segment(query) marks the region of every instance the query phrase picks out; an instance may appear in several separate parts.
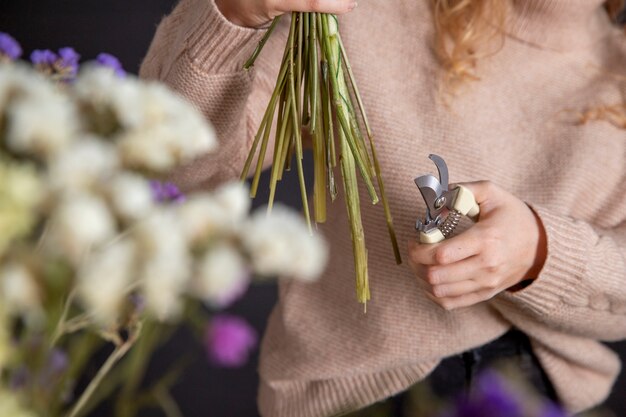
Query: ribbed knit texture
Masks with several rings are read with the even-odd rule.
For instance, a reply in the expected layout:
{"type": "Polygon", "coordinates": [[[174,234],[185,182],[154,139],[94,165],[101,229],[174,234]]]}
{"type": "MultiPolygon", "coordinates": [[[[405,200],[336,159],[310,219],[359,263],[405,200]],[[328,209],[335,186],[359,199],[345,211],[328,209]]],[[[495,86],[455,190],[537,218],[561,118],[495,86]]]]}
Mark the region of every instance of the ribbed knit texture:
{"type": "MultiPolygon", "coordinates": [[[[279,283],[279,300],[270,318],[261,349],[259,407],[263,417],[326,417],[363,407],[400,391],[427,376],[443,357],[490,342],[515,325],[530,336],[534,349],[569,411],[580,411],[605,400],[620,369],[618,357],[597,341],[626,339],[626,132],[602,121],[576,126],[575,113],[589,106],[617,103],[626,93],[623,80],[608,75],[626,70],[626,41],[617,28],[612,28],[599,0],[513,0],[506,26],[509,34],[501,51],[479,62],[480,81],[473,82],[446,105],[437,90],[440,69],[433,53],[433,20],[426,0],[362,0],[355,12],[340,18],[340,27],[375,135],[397,234],[406,258],[406,241],[416,238],[415,219],[424,217],[424,206],[412,178],[435,169],[427,157],[431,152],[444,156],[449,166],[451,183],[489,179],[528,203],[537,212],[547,231],[549,256],[538,278],[523,291],[502,293],[489,302],[446,313],[424,295],[424,284],[417,280],[407,264],[396,266],[387,234],[382,207],[370,205],[362,186],[362,213],[369,256],[371,298],[366,315],[356,300],[351,240],[343,196],[330,207],[327,223],[318,227],[332,246],[330,263],[320,281],[310,284],[286,280],[279,283]]],[[[140,71],[143,77],[162,80],[192,101],[217,128],[221,149],[173,172],[171,178],[185,189],[206,188],[238,176],[271,93],[286,38],[289,19],[285,17],[251,72],[241,67],[265,31],[237,27],[226,20],[211,0],[182,0],[160,24],[140,71]]]]}

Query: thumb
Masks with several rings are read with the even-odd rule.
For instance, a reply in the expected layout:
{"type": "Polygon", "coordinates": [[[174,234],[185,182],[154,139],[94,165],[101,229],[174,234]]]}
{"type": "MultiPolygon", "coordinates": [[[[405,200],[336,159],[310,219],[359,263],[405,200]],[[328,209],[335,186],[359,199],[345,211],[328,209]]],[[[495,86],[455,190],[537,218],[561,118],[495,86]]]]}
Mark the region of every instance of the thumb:
{"type": "Polygon", "coordinates": [[[479,181],[460,183],[454,184],[457,185],[463,186],[472,192],[477,203],[483,212],[489,211],[489,207],[491,207],[497,202],[500,191],[499,187],[492,182],[487,180],[479,181]]]}

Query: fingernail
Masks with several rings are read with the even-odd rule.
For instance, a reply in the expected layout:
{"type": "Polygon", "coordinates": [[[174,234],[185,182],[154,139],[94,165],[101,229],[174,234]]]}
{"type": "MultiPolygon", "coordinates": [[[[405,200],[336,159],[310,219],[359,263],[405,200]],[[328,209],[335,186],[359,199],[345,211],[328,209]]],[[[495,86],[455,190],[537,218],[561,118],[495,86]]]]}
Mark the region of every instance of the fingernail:
{"type": "Polygon", "coordinates": [[[354,10],[358,5],[358,2],[353,2],[351,6],[350,5],[350,10],[354,10]]]}

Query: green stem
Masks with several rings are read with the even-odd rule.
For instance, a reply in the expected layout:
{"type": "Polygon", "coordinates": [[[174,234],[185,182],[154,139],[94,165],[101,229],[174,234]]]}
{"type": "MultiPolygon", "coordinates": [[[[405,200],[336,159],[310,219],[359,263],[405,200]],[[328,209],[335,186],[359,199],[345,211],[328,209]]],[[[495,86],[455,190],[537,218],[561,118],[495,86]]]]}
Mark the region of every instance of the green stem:
{"type": "Polygon", "coordinates": [[[361,218],[355,162],[352,154],[348,148],[348,144],[343,132],[339,131],[340,142],[341,146],[341,155],[340,162],[344,187],[344,191],[346,195],[346,203],[351,230],[352,238],[356,280],[356,294],[358,302],[366,304],[370,297],[367,262],[367,252],[361,218]]]}
{"type": "Polygon", "coordinates": [[[367,189],[373,204],[378,203],[378,197],[375,190],[368,170],[365,166],[358,148],[356,144],[356,140],[352,135],[347,108],[343,104],[346,95],[350,96],[340,70],[339,69],[339,49],[336,37],[330,34],[328,24],[329,15],[324,15],[322,21],[327,59],[329,63],[330,77],[332,88],[333,100],[335,107],[338,120],[346,138],[347,143],[354,157],[357,166],[365,183],[367,189]]]}
{"type": "Polygon", "coordinates": [[[80,415],[80,413],[100,384],[105,377],[111,370],[126,354],[133,346],[140,334],[142,325],[138,324],[137,328],[132,332],[127,341],[116,347],[99,370],[95,377],[91,381],[71,410],[67,415],[67,417],[76,417],[80,415]]]}
{"type": "Polygon", "coordinates": [[[308,124],[310,119],[310,105],[309,107],[311,89],[310,88],[310,77],[312,73],[310,71],[310,17],[311,13],[302,13],[303,23],[304,29],[302,41],[303,45],[302,72],[304,92],[302,104],[302,115],[301,124],[304,126],[308,124]]]}
{"type": "Polygon", "coordinates": [[[61,316],[58,322],[50,342],[50,347],[54,347],[58,341],[62,336],[64,334],[64,330],[65,322],[69,313],[72,304],[77,292],[75,287],[69,294],[65,302],[61,316]]]}
{"type": "Polygon", "coordinates": [[[153,393],[153,395],[166,417],[183,417],[182,411],[181,411],[176,402],[170,393],[165,389],[156,389],[153,393]]]}
{"type": "MultiPolygon", "coordinates": [[[[257,191],[263,167],[264,162],[272,124],[276,107],[276,99],[272,100],[268,109],[270,110],[268,118],[268,122],[265,127],[258,158],[257,163],[255,174],[253,180],[251,187],[251,194],[255,197],[257,191]]],[[[283,79],[279,80],[280,84],[279,85],[281,89],[284,87],[284,75],[283,79]]]]}
{"type": "MultiPolygon", "coordinates": [[[[312,135],[314,159],[314,197],[315,219],[317,223],[322,223],[326,221],[326,187],[327,167],[325,163],[325,152],[324,139],[320,130],[316,130],[312,135]]],[[[316,114],[321,109],[315,109],[316,114]]]]}
{"type": "Polygon", "coordinates": [[[268,200],[268,213],[271,212],[275,198],[275,194],[278,177],[279,162],[281,158],[281,153],[284,139],[285,139],[286,128],[288,123],[288,117],[289,107],[285,110],[284,93],[282,94],[280,103],[277,121],[275,141],[274,142],[274,148],[273,163],[271,168],[270,187],[270,194],[268,200]]]}
{"type": "Polygon", "coordinates": [[[366,129],[367,134],[371,137],[372,133],[366,113],[364,105],[357,85],[355,79],[343,42],[339,33],[336,34],[336,35],[345,67],[347,71],[349,80],[359,107],[361,116],[366,129]]]}
{"type": "Polygon", "coordinates": [[[289,114],[287,122],[287,129],[285,135],[285,139],[283,142],[283,146],[281,150],[281,158],[279,161],[278,180],[282,180],[283,174],[285,170],[289,170],[288,166],[288,162],[292,156],[290,150],[292,147],[291,145],[293,141],[293,126],[291,122],[291,104],[289,99],[286,104],[289,108],[288,107],[289,114]]]}
{"type": "Polygon", "coordinates": [[[310,131],[312,135],[317,129],[318,97],[320,93],[318,67],[319,63],[317,41],[317,17],[316,13],[311,13],[310,16],[309,50],[310,60],[310,67],[309,71],[311,74],[310,78],[311,86],[310,88],[311,110],[310,131]]]}
{"type": "MultiPolygon", "coordinates": [[[[312,229],[308,204],[307,194],[302,163],[303,154],[302,149],[301,129],[299,123],[300,118],[298,111],[297,100],[298,96],[295,91],[296,85],[294,70],[293,44],[294,40],[292,37],[290,41],[291,50],[289,62],[290,69],[289,74],[289,86],[290,90],[289,94],[291,103],[292,119],[294,134],[296,153],[296,160],[303,208],[305,217],[309,231],[312,233],[312,229]]],[[[295,30],[295,21],[292,20],[292,34],[295,30]]]]}
{"type": "Polygon", "coordinates": [[[259,42],[256,47],[252,55],[244,65],[244,70],[249,70],[254,64],[257,58],[260,53],[277,26],[282,16],[281,15],[274,18],[269,28],[263,37],[259,42]]]}
{"type": "Polygon", "coordinates": [[[370,126],[362,99],[343,43],[340,34],[337,32],[337,37],[344,64],[347,71],[349,80],[359,107],[361,116],[364,124],[369,141],[373,162],[375,174],[380,192],[385,214],[388,231],[392,243],[395,259],[397,264],[401,264],[402,260],[393,224],[393,220],[390,209],[388,200],[386,194],[380,166],[375,149],[372,130],[370,126]]]}
{"type": "MultiPolygon", "coordinates": [[[[264,135],[264,131],[271,128],[273,114],[276,104],[276,102],[282,91],[282,84],[285,78],[287,70],[287,66],[283,64],[283,68],[279,74],[277,84],[272,94],[269,105],[265,112],[258,131],[253,142],[252,146],[245,163],[240,178],[241,182],[247,178],[250,166],[254,158],[259,141],[264,135]]],[[[253,193],[251,188],[251,197],[255,197],[256,193],[256,189],[253,193]]]]}
{"type": "Polygon", "coordinates": [[[331,102],[329,98],[329,91],[328,68],[327,63],[324,59],[321,63],[322,82],[321,85],[321,110],[320,114],[323,132],[326,139],[326,160],[328,175],[328,187],[332,202],[334,202],[338,194],[333,170],[336,165],[335,143],[332,116],[331,102]]]}

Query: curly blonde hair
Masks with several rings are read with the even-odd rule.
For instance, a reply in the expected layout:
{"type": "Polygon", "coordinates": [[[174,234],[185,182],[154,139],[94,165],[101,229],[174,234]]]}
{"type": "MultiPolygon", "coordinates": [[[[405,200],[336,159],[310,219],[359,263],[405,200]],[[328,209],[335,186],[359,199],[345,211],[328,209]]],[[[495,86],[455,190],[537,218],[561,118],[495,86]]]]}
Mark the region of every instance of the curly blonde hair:
{"type": "MultiPolygon", "coordinates": [[[[481,59],[496,52],[504,41],[504,28],[506,16],[510,6],[510,0],[431,0],[436,33],[435,44],[435,51],[443,70],[444,77],[443,84],[448,92],[453,92],[468,81],[479,79],[476,72],[476,64],[481,59]]],[[[589,110],[581,114],[580,119],[581,123],[600,119],[608,121],[619,127],[626,129],[626,102],[613,105],[607,105],[589,110]]],[[[611,17],[615,20],[620,13],[624,14],[625,0],[607,0],[605,6],[611,17]]]]}

